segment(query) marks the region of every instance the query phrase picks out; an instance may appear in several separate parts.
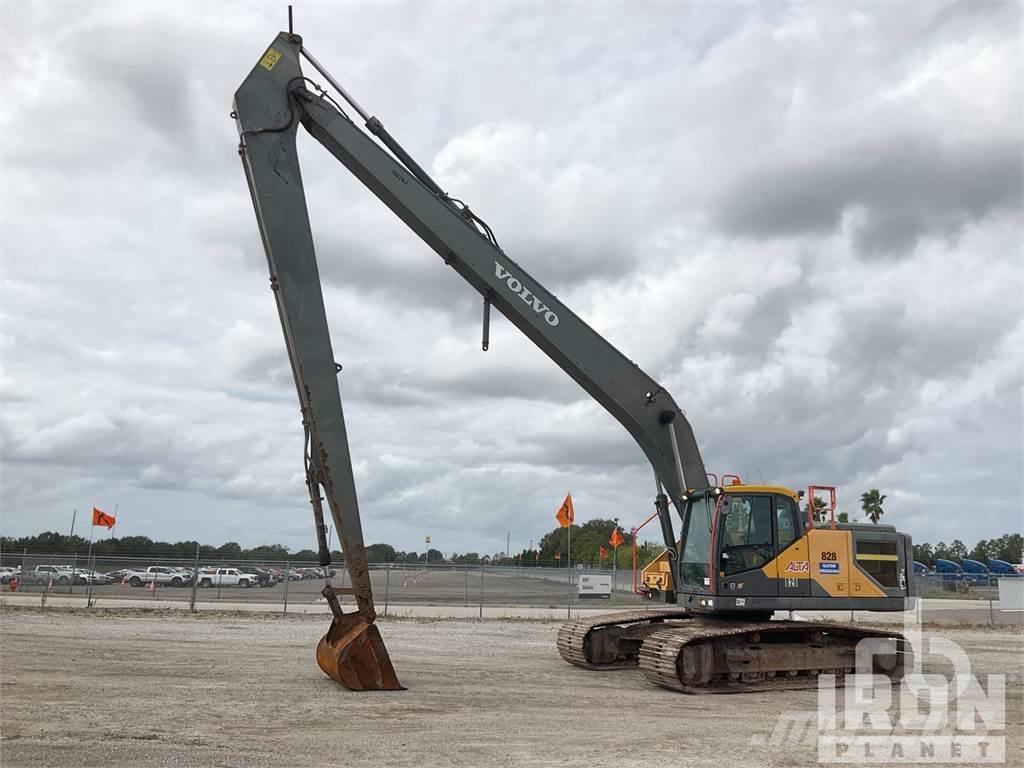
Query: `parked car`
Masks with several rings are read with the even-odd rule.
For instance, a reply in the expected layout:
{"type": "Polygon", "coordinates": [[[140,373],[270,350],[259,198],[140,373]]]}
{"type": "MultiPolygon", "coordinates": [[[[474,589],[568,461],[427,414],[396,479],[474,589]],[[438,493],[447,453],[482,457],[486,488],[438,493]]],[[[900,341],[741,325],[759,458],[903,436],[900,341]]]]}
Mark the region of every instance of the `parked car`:
{"type": "Polygon", "coordinates": [[[273,586],[276,580],[272,578],[270,572],[265,569],[254,566],[239,566],[237,570],[252,577],[253,581],[257,586],[266,587],[273,586]]]}
{"type": "Polygon", "coordinates": [[[252,575],[244,573],[237,568],[214,568],[200,569],[198,576],[198,585],[203,588],[220,587],[242,587],[247,588],[257,583],[252,575]]]}
{"type": "Polygon", "coordinates": [[[110,578],[114,582],[121,582],[122,580],[127,581],[127,576],[138,571],[136,569],[128,568],[123,568],[108,572],[107,572],[106,576],[110,578]]]}
{"type": "Polygon", "coordinates": [[[84,569],[76,568],[74,571],[75,579],[74,584],[89,584],[90,582],[95,585],[104,585],[112,583],[114,579],[107,574],[97,572],[84,569]]]}
{"type": "Polygon", "coordinates": [[[127,571],[124,575],[124,580],[133,587],[147,586],[155,582],[157,586],[183,587],[191,583],[191,573],[167,566],[151,566],[143,570],[127,571]]]}
{"type": "Polygon", "coordinates": [[[49,583],[49,574],[45,573],[37,573],[34,571],[28,571],[23,573],[19,570],[8,573],[5,573],[0,576],[0,583],[7,585],[15,578],[20,586],[35,585],[45,585],[49,583]]]}
{"type": "Polygon", "coordinates": [[[71,566],[61,565],[39,565],[34,569],[34,573],[48,583],[52,581],[54,585],[64,586],[68,586],[74,583],[78,583],[76,574],[74,570],[71,566]]]}

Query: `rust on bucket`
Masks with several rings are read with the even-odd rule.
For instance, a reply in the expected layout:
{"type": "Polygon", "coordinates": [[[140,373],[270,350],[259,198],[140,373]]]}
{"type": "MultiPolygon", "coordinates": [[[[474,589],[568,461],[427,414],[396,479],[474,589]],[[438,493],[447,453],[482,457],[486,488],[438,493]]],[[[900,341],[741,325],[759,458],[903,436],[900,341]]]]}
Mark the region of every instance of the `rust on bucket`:
{"type": "Polygon", "coordinates": [[[327,586],[322,593],[331,607],[334,618],[330,628],[318,644],[316,656],[320,668],[330,677],[350,690],[358,691],[373,690],[404,690],[404,686],[400,684],[378,628],[358,612],[342,613],[334,588],[327,586]]]}

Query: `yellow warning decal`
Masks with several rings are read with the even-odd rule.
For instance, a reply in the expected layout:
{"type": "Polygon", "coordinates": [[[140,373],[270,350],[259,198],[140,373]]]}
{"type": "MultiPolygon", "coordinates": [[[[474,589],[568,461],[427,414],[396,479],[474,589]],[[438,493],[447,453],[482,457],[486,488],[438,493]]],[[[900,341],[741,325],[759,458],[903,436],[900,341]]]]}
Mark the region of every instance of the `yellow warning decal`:
{"type": "Polygon", "coordinates": [[[260,61],[259,64],[269,71],[272,69],[282,56],[282,54],[275,49],[270,47],[260,61]]]}
{"type": "Polygon", "coordinates": [[[859,554],[855,555],[857,560],[870,561],[898,561],[898,555],[880,554],[859,554]]]}

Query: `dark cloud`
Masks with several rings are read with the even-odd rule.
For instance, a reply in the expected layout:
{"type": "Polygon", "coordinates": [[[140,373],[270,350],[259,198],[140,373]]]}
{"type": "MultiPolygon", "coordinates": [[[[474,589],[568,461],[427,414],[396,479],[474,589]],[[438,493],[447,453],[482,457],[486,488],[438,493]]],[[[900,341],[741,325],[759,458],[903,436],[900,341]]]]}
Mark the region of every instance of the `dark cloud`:
{"type": "Polygon", "coordinates": [[[953,236],[970,224],[1000,212],[1020,213],[1024,173],[1020,141],[947,145],[928,137],[900,137],[866,145],[852,146],[837,155],[812,162],[802,159],[790,165],[761,170],[739,177],[718,206],[718,219],[726,232],[750,237],[771,236],[829,235],[841,231],[846,216],[851,217],[852,238],[859,252],[866,257],[908,254],[920,238],[928,235],[953,236]]]}

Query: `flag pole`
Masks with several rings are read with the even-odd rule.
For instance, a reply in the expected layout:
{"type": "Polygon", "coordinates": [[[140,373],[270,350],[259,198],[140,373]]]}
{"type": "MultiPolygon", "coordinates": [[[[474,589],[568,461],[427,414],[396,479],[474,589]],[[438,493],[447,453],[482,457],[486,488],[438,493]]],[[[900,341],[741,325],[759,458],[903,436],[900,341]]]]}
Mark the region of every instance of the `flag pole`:
{"type": "MultiPolygon", "coordinates": [[[[571,533],[574,517],[574,509],[569,517],[568,534],[567,546],[568,588],[567,615],[567,619],[571,619],[572,591],[572,570],[571,547],[571,533]]],[[[571,500],[571,489],[568,496],[571,500]]]]}
{"type": "MultiPolygon", "coordinates": [[[[93,537],[95,526],[95,524],[90,525],[90,533],[89,546],[87,558],[87,566],[91,562],[93,543],[93,537]]],[[[94,576],[94,572],[90,577],[90,585],[94,576]]]]}

